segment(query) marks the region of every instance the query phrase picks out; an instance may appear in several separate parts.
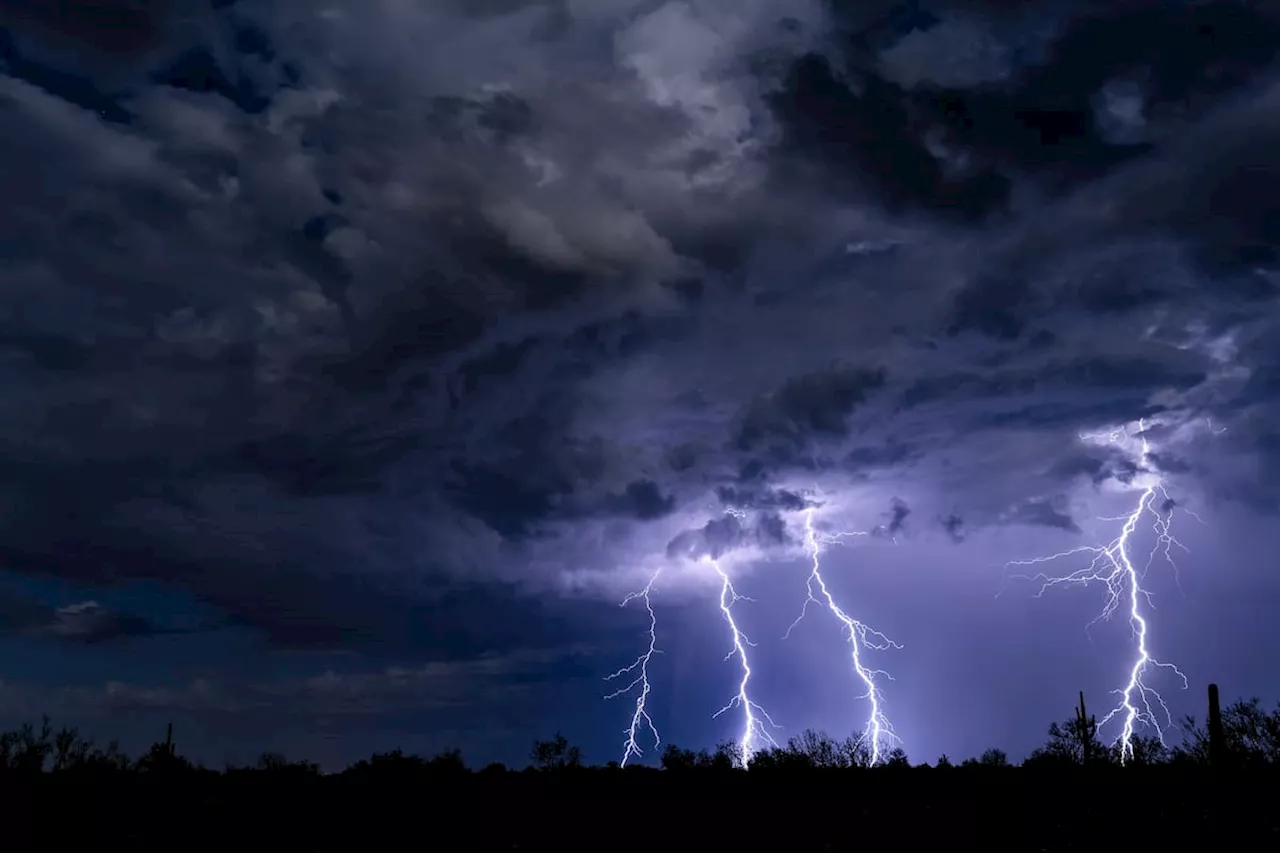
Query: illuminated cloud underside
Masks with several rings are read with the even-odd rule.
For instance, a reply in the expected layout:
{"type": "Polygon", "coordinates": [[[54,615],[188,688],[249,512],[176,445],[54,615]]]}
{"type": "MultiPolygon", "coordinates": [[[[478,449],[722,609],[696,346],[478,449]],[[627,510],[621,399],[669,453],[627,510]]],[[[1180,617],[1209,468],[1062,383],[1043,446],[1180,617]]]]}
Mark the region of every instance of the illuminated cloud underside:
{"type": "MultiPolygon", "coordinates": [[[[1036,574],[1033,579],[1043,582],[1037,598],[1056,586],[1101,584],[1108,594],[1096,623],[1123,611],[1132,630],[1134,652],[1124,684],[1115,691],[1120,701],[1100,721],[1101,728],[1116,723],[1115,741],[1122,764],[1134,759],[1134,739],[1147,727],[1163,744],[1172,720],[1166,701],[1150,680],[1160,670],[1170,672],[1186,689],[1187,678],[1175,665],[1158,660],[1152,653],[1150,593],[1142,582],[1158,556],[1178,572],[1173,550],[1188,551],[1172,532],[1176,509],[1199,521],[1199,516],[1177,504],[1152,462],[1147,421],[1139,420],[1134,426],[1080,436],[1081,441],[1110,443],[1133,455],[1142,484],[1129,514],[1099,520],[1121,524],[1116,537],[1103,545],[1085,545],[1046,556],[1009,562],[1007,566],[1039,566],[1080,555],[1091,556],[1088,566],[1064,575],[1036,574]],[[1142,566],[1135,563],[1131,554],[1134,534],[1144,518],[1149,518],[1155,541],[1142,566]]],[[[806,598],[801,612],[783,637],[784,641],[807,614],[810,604],[825,608],[841,625],[849,645],[851,674],[864,690],[858,698],[867,702],[867,716],[860,730],[872,767],[883,760],[885,747],[901,743],[885,713],[880,679],[892,680],[890,674],[865,664],[864,654],[902,648],[897,642],[848,614],[834,599],[821,570],[821,555],[826,548],[851,537],[871,535],[868,531],[819,532],[813,506],[802,511],[803,547],[812,568],[806,579],[806,598]]],[[[748,651],[754,645],[741,629],[734,614],[734,604],[747,599],[736,591],[726,571],[716,559],[704,558],[700,564],[713,568],[720,580],[719,607],[733,642],[726,660],[735,659],[742,672],[735,696],[712,717],[737,709],[743,715],[737,743],[737,761],[745,767],[760,750],[779,746],[771,731],[780,727],[748,691],[753,673],[748,651]]],[[[657,571],[642,589],[627,596],[621,603],[642,602],[648,618],[647,647],[634,662],[607,676],[607,680],[631,679],[605,698],[634,695],[634,709],[625,733],[621,765],[645,755],[641,742],[646,734],[655,748],[662,742],[649,712],[651,663],[657,654],[658,621],[652,597],[661,572],[657,571]]],[[[746,512],[731,508],[724,512],[737,519],[747,519],[746,512]]]]}

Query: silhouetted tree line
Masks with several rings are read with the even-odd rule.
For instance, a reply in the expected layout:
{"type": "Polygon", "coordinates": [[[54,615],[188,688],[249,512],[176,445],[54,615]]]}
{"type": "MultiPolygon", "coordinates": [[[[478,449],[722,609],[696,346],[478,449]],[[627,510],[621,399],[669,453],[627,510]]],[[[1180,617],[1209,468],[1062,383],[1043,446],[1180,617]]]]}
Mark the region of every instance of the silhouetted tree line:
{"type": "MultiPolygon", "coordinates": [[[[1129,754],[1099,739],[1096,717],[1086,710],[1083,694],[1073,716],[1049,726],[1047,740],[1018,766],[997,748],[955,764],[944,754],[932,764],[913,765],[902,748],[889,750],[873,765],[868,742],[858,737],[839,739],[808,729],[778,747],[758,752],[743,773],[737,744],[725,741],[711,750],[695,751],[668,744],[659,753],[657,766],[586,765],[580,750],[561,734],[533,743],[527,768],[513,770],[499,764],[470,769],[457,749],[426,758],[397,751],[377,753],[336,773],[325,774],[317,764],[267,752],[249,765],[210,770],[180,755],[170,727],[163,739],[135,758],[124,754],[114,742],[99,747],[72,728],[54,729],[48,719],[0,735],[0,781],[7,804],[18,804],[32,815],[31,831],[10,849],[28,849],[53,832],[59,850],[68,839],[115,837],[138,843],[157,836],[159,826],[201,826],[206,840],[226,844],[245,831],[285,845],[327,850],[365,843],[415,810],[433,809],[438,822],[475,820],[475,808],[444,809],[440,804],[469,793],[500,808],[488,822],[469,824],[473,840],[502,846],[546,840],[547,824],[516,819],[521,809],[548,807],[543,793],[576,801],[601,796],[601,806],[639,816],[659,800],[697,815],[697,802],[755,791],[771,798],[827,792],[872,821],[924,808],[955,821],[949,841],[1000,802],[1007,811],[1023,797],[1023,815],[1039,849],[1072,849],[1045,838],[1067,839],[1087,826],[1122,825],[1133,797],[1186,826],[1200,820],[1222,836],[1221,814],[1236,814],[1225,826],[1244,832],[1242,821],[1271,821],[1266,831],[1280,833],[1274,810],[1247,808],[1237,794],[1256,789],[1257,770],[1280,769],[1280,705],[1269,711],[1255,698],[1219,708],[1213,687],[1206,722],[1186,717],[1182,742],[1168,748],[1153,736],[1134,737],[1129,754]],[[1087,789],[1026,783],[1078,771],[1095,772],[1087,789]],[[59,822],[56,815],[88,816],[81,826],[59,822]]],[[[828,850],[842,847],[838,838],[824,842],[828,850]]],[[[1152,833],[1150,814],[1143,818],[1144,833],[1152,833]]]]}
{"type": "MultiPolygon", "coordinates": [[[[99,747],[72,728],[54,729],[46,715],[38,726],[28,723],[16,730],[0,733],[0,778],[10,782],[42,776],[101,776],[175,774],[238,777],[268,775],[277,780],[326,776],[361,782],[376,781],[401,782],[420,777],[493,776],[510,773],[562,774],[568,772],[598,772],[651,773],[658,769],[675,773],[742,770],[737,743],[722,741],[712,750],[695,751],[667,743],[661,750],[657,768],[634,764],[623,769],[614,760],[603,766],[590,766],[583,762],[581,750],[561,734],[533,742],[529,766],[519,771],[494,763],[475,771],[468,767],[460,750],[452,749],[428,758],[397,751],[376,753],[336,774],[323,774],[319,765],[266,751],[248,766],[229,765],[219,772],[202,766],[178,754],[171,725],[164,738],[136,757],[127,756],[114,741],[99,747]]],[[[747,769],[753,773],[843,769],[982,769],[1163,766],[1204,767],[1215,765],[1236,769],[1280,767],[1280,705],[1268,711],[1258,699],[1240,700],[1219,710],[1213,690],[1208,721],[1202,724],[1193,716],[1184,717],[1181,742],[1170,747],[1154,735],[1135,735],[1126,754],[1119,744],[1100,741],[1096,717],[1087,711],[1082,693],[1074,716],[1048,726],[1048,740],[1018,765],[996,747],[956,764],[945,753],[932,764],[913,765],[902,748],[886,750],[874,768],[869,744],[860,737],[837,738],[809,728],[782,745],[756,752],[747,769]]]]}

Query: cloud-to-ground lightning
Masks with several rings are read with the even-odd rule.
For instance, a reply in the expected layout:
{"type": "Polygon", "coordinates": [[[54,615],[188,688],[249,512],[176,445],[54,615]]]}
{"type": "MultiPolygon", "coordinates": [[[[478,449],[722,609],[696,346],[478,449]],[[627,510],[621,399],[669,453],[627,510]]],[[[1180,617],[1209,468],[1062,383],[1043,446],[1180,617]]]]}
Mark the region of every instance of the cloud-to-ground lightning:
{"type": "Polygon", "coordinates": [[[755,754],[764,748],[777,748],[778,744],[769,731],[770,727],[779,728],[764,708],[751,699],[749,689],[752,672],[748,649],[753,645],[739,626],[733,614],[733,607],[736,602],[745,598],[737,593],[728,574],[715,559],[707,557],[707,561],[721,578],[720,610],[731,631],[732,647],[725,660],[736,657],[741,668],[741,677],[736,695],[712,717],[716,718],[735,707],[743,711],[743,726],[738,745],[740,766],[747,767],[755,754]]]}
{"type": "Polygon", "coordinates": [[[880,761],[882,746],[899,741],[883,710],[882,697],[877,678],[893,679],[886,671],[870,668],[864,664],[862,657],[864,650],[882,651],[902,647],[885,635],[849,615],[837,604],[826,583],[821,570],[821,555],[825,545],[840,543],[845,537],[867,535],[866,532],[819,533],[814,526],[814,509],[805,512],[805,548],[811,560],[811,570],[806,580],[807,596],[800,614],[784,634],[784,640],[806,615],[810,603],[824,607],[843,625],[850,648],[851,662],[854,674],[867,691],[859,698],[865,698],[869,704],[868,718],[863,728],[863,740],[869,748],[870,763],[873,767],[880,761]]]}
{"type": "Polygon", "coordinates": [[[649,678],[649,665],[654,656],[661,653],[657,646],[657,619],[652,604],[651,595],[660,572],[655,572],[643,588],[626,596],[620,606],[625,607],[634,601],[642,602],[648,617],[647,648],[631,663],[605,677],[606,681],[615,681],[626,677],[630,679],[625,685],[604,697],[610,699],[625,695],[635,695],[634,709],[625,733],[623,752],[620,765],[625,767],[630,759],[643,757],[644,751],[638,743],[646,730],[651,735],[654,749],[662,743],[658,731],[648,711],[648,701],[651,690],[649,678]]]}
{"type": "MultiPolygon", "coordinates": [[[[1069,574],[1057,576],[1040,573],[1033,578],[1044,582],[1037,597],[1050,588],[1063,585],[1100,583],[1108,591],[1104,607],[1095,621],[1108,619],[1124,605],[1135,641],[1135,653],[1125,685],[1116,691],[1121,701],[1099,723],[1105,725],[1116,718],[1122,723],[1115,742],[1119,747],[1122,764],[1134,757],[1133,737],[1140,726],[1149,726],[1163,742],[1165,729],[1171,724],[1170,712],[1159,692],[1147,683],[1155,669],[1165,669],[1173,673],[1186,689],[1187,678],[1175,665],[1159,661],[1151,653],[1149,609],[1154,609],[1149,591],[1142,584],[1156,554],[1162,554],[1177,573],[1177,566],[1172,557],[1172,548],[1187,550],[1172,534],[1172,523],[1176,502],[1168,495],[1163,481],[1157,473],[1146,466],[1150,453],[1145,420],[1138,423],[1143,473],[1153,478],[1141,492],[1129,515],[1101,520],[1123,522],[1118,535],[1105,545],[1085,546],[1038,558],[1010,562],[1010,566],[1042,565],[1077,555],[1092,555],[1089,564],[1069,574]],[[1130,553],[1132,536],[1144,517],[1151,517],[1156,541],[1142,569],[1134,565],[1130,553]]],[[[1122,428],[1106,435],[1109,441],[1116,442],[1130,435],[1122,428]]]]}

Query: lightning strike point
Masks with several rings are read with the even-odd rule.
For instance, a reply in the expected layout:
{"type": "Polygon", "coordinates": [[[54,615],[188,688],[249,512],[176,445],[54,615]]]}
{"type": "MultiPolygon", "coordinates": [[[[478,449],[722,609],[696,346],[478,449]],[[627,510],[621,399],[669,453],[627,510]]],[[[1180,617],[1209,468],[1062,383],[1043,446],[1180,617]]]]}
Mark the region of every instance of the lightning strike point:
{"type": "MultiPolygon", "coordinates": [[[[1146,612],[1154,609],[1150,593],[1142,584],[1157,554],[1162,555],[1174,570],[1176,581],[1179,569],[1173,557],[1173,549],[1190,552],[1173,534],[1172,525],[1177,504],[1169,495],[1161,478],[1157,477],[1139,496],[1131,513],[1114,520],[1123,521],[1119,534],[1106,545],[1080,547],[1039,558],[1009,562],[1008,566],[1026,566],[1046,564],[1071,556],[1089,554],[1093,557],[1087,566],[1065,575],[1053,576],[1041,572],[1029,578],[1043,582],[1037,596],[1056,586],[1101,584],[1108,592],[1101,613],[1089,624],[1108,619],[1123,607],[1131,627],[1136,647],[1126,683],[1114,692],[1120,697],[1118,705],[1099,721],[1099,727],[1118,719],[1121,728],[1112,744],[1119,746],[1121,764],[1127,763],[1134,758],[1133,738],[1141,727],[1149,727],[1164,744],[1164,732],[1172,723],[1171,714],[1161,694],[1147,682],[1156,669],[1172,672],[1181,682],[1184,690],[1188,685],[1187,678],[1175,665],[1157,660],[1150,652],[1150,617],[1146,612]],[[1155,542],[1142,569],[1135,566],[1130,556],[1130,538],[1144,517],[1151,517],[1155,542]]],[[[1146,462],[1150,453],[1145,420],[1139,420],[1140,460],[1146,462]]],[[[1114,443],[1128,436],[1127,430],[1119,429],[1107,433],[1081,438],[1104,438],[1114,443]]]]}
{"type": "Polygon", "coordinates": [[[829,534],[819,534],[814,525],[814,509],[805,512],[805,548],[811,560],[811,571],[806,580],[807,596],[800,614],[784,635],[784,641],[806,616],[810,603],[825,607],[843,626],[850,649],[851,665],[856,678],[865,688],[865,692],[857,698],[868,700],[869,707],[868,716],[862,732],[863,742],[868,745],[871,767],[880,762],[883,746],[901,742],[883,711],[883,699],[878,682],[879,678],[893,679],[886,671],[866,667],[861,656],[865,650],[883,651],[902,647],[882,633],[851,617],[835,601],[822,574],[820,560],[825,546],[840,543],[845,537],[869,535],[864,531],[829,534]]]}
{"type": "Polygon", "coordinates": [[[739,627],[733,614],[733,604],[745,598],[736,592],[728,575],[715,559],[708,558],[707,561],[719,576],[722,582],[719,604],[721,612],[731,632],[732,648],[725,656],[725,660],[736,657],[741,668],[741,677],[736,695],[724,706],[712,715],[713,719],[732,709],[740,709],[743,714],[743,727],[739,742],[739,761],[742,768],[747,768],[753,756],[763,748],[778,748],[778,744],[769,731],[769,727],[780,728],[773,720],[765,709],[751,699],[748,689],[752,673],[748,649],[754,645],[739,627]]]}
{"type": "Polygon", "coordinates": [[[645,587],[626,596],[619,605],[624,608],[634,601],[642,602],[648,617],[647,647],[632,663],[606,676],[605,681],[616,681],[626,677],[630,679],[625,685],[605,696],[606,700],[626,695],[635,695],[634,709],[628,727],[624,731],[625,736],[620,766],[625,767],[630,759],[643,757],[644,751],[638,743],[646,730],[652,739],[654,750],[661,744],[660,736],[648,711],[647,704],[651,690],[648,667],[654,656],[662,653],[656,646],[657,619],[652,605],[651,594],[661,571],[653,573],[645,587]]]}

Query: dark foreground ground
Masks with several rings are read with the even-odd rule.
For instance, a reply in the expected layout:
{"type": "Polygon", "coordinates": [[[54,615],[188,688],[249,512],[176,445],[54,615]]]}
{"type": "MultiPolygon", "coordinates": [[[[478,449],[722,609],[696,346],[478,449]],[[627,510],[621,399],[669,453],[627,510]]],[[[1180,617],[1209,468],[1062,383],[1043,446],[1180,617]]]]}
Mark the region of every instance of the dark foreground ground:
{"type": "Polygon", "coordinates": [[[1217,850],[1280,850],[1280,775],[1215,777],[1204,771],[1033,772],[1011,769],[980,773],[931,770],[884,773],[810,772],[797,777],[752,778],[742,773],[687,776],[674,773],[510,773],[488,778],[478,775],[376,784],[336,777],[171,779],[130,776],[107,780],[48,777],[4,786],[2,850],[81,850],[109,846],[121,850],[508,850],[675,851],[696,845],[703,850],[874,850],[1001,849],[1039,851],[1157,850],[1212,845],[1217,850]]]}

